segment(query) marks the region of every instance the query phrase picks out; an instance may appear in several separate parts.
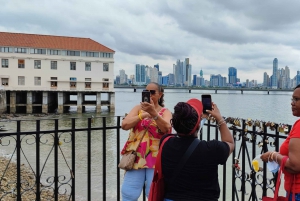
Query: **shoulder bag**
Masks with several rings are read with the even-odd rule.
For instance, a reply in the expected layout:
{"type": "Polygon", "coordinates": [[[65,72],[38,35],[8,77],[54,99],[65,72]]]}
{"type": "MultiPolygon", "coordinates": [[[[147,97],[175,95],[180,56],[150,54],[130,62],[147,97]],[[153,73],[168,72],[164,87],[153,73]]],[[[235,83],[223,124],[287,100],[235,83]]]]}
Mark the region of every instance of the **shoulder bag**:
{"type": "MultiPolygon", "coordinates": [[[[291,192],[292,185],[294,186],[293,184],[295,180],[294,178],[291,184],[291,186],[287,194],[288,195],[287,197],[283,196],[279,196],[278,193],[281,181],[281,174],[285,166],[285,164],[288,158],[286,155],[282,160],[280,169],[278,173],[276,185],[275,187],[274,198],[265,196],[262,197],[262,201],[286,201],[290,200],[288,199],[291,192]]],[[[292,200],[295,201],[295,196],[293,196],[292,200]]]]}
{"type": "MultiPolygon", "coordinates": [[[[148,201],[163,201],[164,199],[166,186],[165,185],[164,178],[162,173],[161,158],[162,148],[167,140],[174,136],[169,136],[165,138],[160,147],[155,166],[154,175],[151,185],[149,194],[148,201]]],[[[181,159],[178,165],[174,171],[173,177],[171,178],[170,183],[171,185],[175,179],[182,168],[185,164],[187,160],[193,152],[194,150],[197,146],[199,142],[199,139],[195,138],[181,159]]]]}
{"type": "MultiPolygon", "coordinates": [[[[121,159],[119,165],[118,163],[118,167],[122,169],[128,171],[126,170],[131,170],[133,167],[137,154],[137,152],[136,152],[145,135],[145,134],[148,129],[148,126],[144,131],[139,143],[135,150],[130,151],[124,154],[121,159]]],[[[131,131],[129,132],[132,132],[132,128],[131,131]]]]}

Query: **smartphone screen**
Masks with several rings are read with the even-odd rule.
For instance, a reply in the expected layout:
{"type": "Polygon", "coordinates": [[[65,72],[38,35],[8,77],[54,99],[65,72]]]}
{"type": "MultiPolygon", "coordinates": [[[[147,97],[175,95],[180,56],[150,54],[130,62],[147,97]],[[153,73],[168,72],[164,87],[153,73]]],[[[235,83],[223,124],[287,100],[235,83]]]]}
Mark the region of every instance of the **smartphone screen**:
{"type": "Polygon", "coordinates": [[[206,110],[212,110],[212,104],[211,95],[209,94],[204,94],[200,97],[202,97],[203,111],[203,113],[206,113],[206,110]]]}
{"type": "Polygon", "coordinates": [[[150,103],[150,91],[146,90],[145,89],[142,93],[142,102],[146,102],[150,103]]]}

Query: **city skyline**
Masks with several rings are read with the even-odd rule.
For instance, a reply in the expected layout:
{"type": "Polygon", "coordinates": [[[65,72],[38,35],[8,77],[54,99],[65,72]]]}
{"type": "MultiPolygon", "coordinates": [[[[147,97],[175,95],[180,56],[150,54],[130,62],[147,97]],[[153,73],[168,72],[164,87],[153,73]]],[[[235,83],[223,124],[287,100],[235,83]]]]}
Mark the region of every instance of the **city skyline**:
{"type": "Polygon", "coordinates": [[[118,75],[120,69],[125,69],[128,75],[134,74],[133,66],[138,63],[152,65],[159,63],[161,72],[172,72],[174,62],[179,58],[189,58],[193,66],[191,75],[197,74],[203,68],[205,79],[209,79],[209,75],[225,71],[228,67],[233,66],[239,69],[239,77],[242,81],[256,79],[259,83],[263,83],[263,73],[272,74],[272,59],[279,58],[278,69],[289,65],[291,75],[295,75],[300,68],[300,44],[298,40],[300,17],[298,10],[300,2],[296,0],[292,0],[288,3],[280,1],[264,1],[257,4],[255,0],[237,2],[233,0],[223,1],[210,0],[196,1],[189,0],[185,1],[155,0],[151,1],[123,1],[119,0],[107,1],[90,0],[86,1],[64,1],[60,0],[46,1],[30,0],[30,3],[19,0],[1,2],[2,10],[0,14],[1,20],[0,31],[26,33],[92,38],[116,51],[114,75],[118,75]],[[47,13],[41,11],[41,7],[47,9],[47,13]]]}
{"type": "Polygon", "coordinates": [[[234,86],[240,85],[246,85],[250,82],[254,83],[254,85],[258,85],[272,88],[276,89],[278,88],[289,88],[300,83],[300,79],[299,77],[300,71],[297,71],[297,74],[291,75],[290,73],[290,69],[287,65],[283,68],[278,68],[278,59],[274,57],[273,62],[272,73],[265,72],[262,74],[263,82],[258,82],[257,79],[251,79],[241,80],[238,75],[238,69],[234,67],[228,67],[227,71],[227,75],[224,75],[221,71],[217,74],[210,74],[208,79],[205,79],[203,70],[202,68],[198,74],[191,74],[191,70],[192,66],[188,57],[183,60],[177,59],[176,64],[173,64],[173,72],[164,72],[165,75],[163,76],[161,71],[157,71],[160,69],[159,64],[155,64],[154,67],[150,65],[144,64],[135,64],[135,74],[131,75],[126,74],[124,69],[120,70],[119,74],[114,76],[119,84],[125,83],[125,80],[121,78],[125,76],[130,79],[130,83],[139,85],[151,82],[152,81],[156,82],[156,79],[159,84],[167,85],[163,77],[170,76],[171,73],[174,77],[174,84],[172,81],[172,85],[181,85],[188,86],[192,85],[197,86],[207,85],[210,81],[214,80],[213,83],[223,83],[220,86],[227,84],[234,86]],[[153,68],[156,72],[151,72],[153,68]],[[156,77],[150,77],[154,75],[156,77]],[[140,73],[144,73],[143,75],[140,73]]]}

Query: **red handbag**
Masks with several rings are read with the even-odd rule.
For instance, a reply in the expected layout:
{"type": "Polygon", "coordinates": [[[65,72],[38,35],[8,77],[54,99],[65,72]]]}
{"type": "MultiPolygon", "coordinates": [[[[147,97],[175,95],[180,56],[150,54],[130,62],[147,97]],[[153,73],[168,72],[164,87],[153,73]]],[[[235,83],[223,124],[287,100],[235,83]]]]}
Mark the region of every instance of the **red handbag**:
{"type": "MultiPolygon", "coordinates": [[[[291,190],[291,187],[288,192],[288,197],[282,196],[278,196],[278,193],[281,181],[281,174],[283,169],[284,169],[286,161],[287,161],[288,157],[286,156],[282,159],[281,166],[278,173],[276,185],[274,194],[274,198],[270,197],[265,197],[267,196],[262,197],[262,201],[286,201],[290,200],[288,198],[290,194],[291,190]]],[[[295,201],[295,196],[293,196],[292,200],[295,201]]],[[[293,181],[291,185],[292,187],[292,185],[294,181],[293,181]]]]}
{"type": "Polygon", "coordinates": [[[157,156],[155,165],[154,176],[151,184],[150,191],[148,198],[148,201],[163,201],[164,199],[165,191],[165,187],[164,178],[162,172],[161,159],[162,147],[163,147],[165,142],[170,138],[174,136],[167,136],[163,141],[161,145],[157,156]]]}

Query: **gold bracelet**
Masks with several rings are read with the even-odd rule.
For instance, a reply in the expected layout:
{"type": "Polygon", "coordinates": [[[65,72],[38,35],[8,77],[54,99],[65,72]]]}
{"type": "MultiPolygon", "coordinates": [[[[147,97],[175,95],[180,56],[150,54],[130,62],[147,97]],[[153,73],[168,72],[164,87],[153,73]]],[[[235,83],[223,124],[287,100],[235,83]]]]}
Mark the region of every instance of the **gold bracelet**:
{"type": "Polygon", "coordinates": [[[224,121],[225,121],[223,118],[217,122],[219,123],[217,124],[221,125],[223,122],[224,121]]]}
{"type": "Polygon", "coordinates": [[[273,157],[275,153],[278,153],[274,151],[271,156],[271,160],[274,161],[274,158],[273,157]]]}
{"type": "Polygon", "coordinates": [[[271,161],[269,160],[272,153],[271,152],[268,156],[268,161],[271,161]]]}
{"type": "Polygon", "coordinates": [[[141,118],[141,113],[139,113],[138,116],[140,120],[143,120],[142,116],[141,118]]]}
{"type": "Polygon", "coordinates": [[[225,123],[226,123],[224,119],[223,121],[217,125],[217,126],[219,129],[221,125],[225,123]]]}
{"type": "Polygon", "coordinates": [[[270,158],[273,162],[274,161],[273,156],[276,152],[274,150],[271,154],[270,158]]]}

